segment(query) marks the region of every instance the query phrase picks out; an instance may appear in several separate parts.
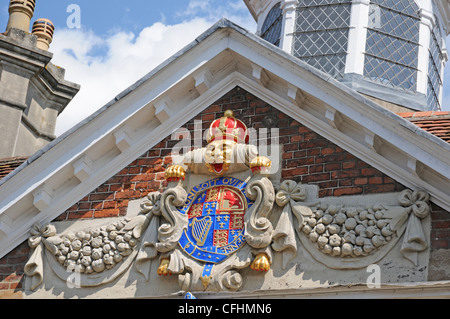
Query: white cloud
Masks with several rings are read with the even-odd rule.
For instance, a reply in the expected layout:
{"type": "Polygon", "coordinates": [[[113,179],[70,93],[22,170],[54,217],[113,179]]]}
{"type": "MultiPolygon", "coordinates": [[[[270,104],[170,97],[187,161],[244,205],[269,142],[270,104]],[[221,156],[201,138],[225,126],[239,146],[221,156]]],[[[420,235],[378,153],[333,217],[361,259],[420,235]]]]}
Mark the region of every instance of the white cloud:
{"type": "MultiPolygon", "coordinates": [[[[250,16],[247,9],[241,0],[228,1],[221,5],[217,6],[214,0],[191,0],[187,11],[176,13],[183,22],[172,25],[168,25],[162,22],[158,22],[141,30],[139,34],[122,30],[112,30],[106,36],[101,36],[91,31],[83,29],[63,29],[57,30],[50,50],[54,53],[53,63],[66,69],[66,79],[81,85],[81,90],[58,119],[56,131],[58,136],[103,106],[117,95],[192,41],[219,19],[225,17],[252,32],[255,32],[255,22],[250,16]]],[[[450,111],[450,67],[446,67],[445,84],[443,95],[443,110],[450,111]]]]}
{"type": "Polygon", "coordinates": [[[59,117],[55,134],[59,135],[103,106],[117,95],[192,41],[212,24],[204,19],[194,19],[189,21],[174,25],[165,25],[159,22],[145,28],[138,35],[123,31],[104,37],[100,37],[92,32],[80,29],[76,30],[65,29],[56,32],[51,50],[54,54],[53,63],[66,69],[66,79],[81,85],[81,90],[59,117]]]}
{"type": "Polygon", "coordinates": [[[223,18],[227,19],[252,32],[256,32],[256,24],[249,12],[248,9],[242,0],[230,0],[226,1],[220,0],[190,0],[187,8],[175,13],[178,17],[183,18],[201,17],[213,23],[223,18]]]}
{"type": "Polygon", "coordinates": [[[103,106],[117,95],[192,41],[213,24],[224,17],[253,32],[255,31],[256,24],[241,0],[220,1],[216,0],[191,0],[186,11],[175,13],[181,23],[170,25],[165,24],[165,19],[163,15],[161,21],[145,28],[138,34],[129,31],[119,30],[113,30],[104,36],[100,36],[91,31],[82,29],[73,30],[67,29],[57,30],[50,50],[54,53],[53,63],[66,69],[66,80],[81,84],[81,90],[58,119],[56,130],[56,136],[61,134],[103,106]]]}

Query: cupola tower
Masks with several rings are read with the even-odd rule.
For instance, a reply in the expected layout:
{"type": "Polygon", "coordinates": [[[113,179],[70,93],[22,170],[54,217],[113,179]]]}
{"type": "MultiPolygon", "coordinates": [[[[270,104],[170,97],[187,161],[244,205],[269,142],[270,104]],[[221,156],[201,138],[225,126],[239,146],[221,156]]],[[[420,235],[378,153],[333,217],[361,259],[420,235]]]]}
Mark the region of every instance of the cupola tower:
{"type": "Polygon", "coordinates": [[[309,64],[326,73],[357,91],[378,101],[382,105],[396,112],[403,109],[422,110],[440,110],[442,106],[443,72],[444,66],[448,59],[448,52],[445,45],[445,38],[450,32],[450,2],[445,0],[282,0],[244,0],[247,6],[258,24],[257,33],[263,38],[309,64]]]}

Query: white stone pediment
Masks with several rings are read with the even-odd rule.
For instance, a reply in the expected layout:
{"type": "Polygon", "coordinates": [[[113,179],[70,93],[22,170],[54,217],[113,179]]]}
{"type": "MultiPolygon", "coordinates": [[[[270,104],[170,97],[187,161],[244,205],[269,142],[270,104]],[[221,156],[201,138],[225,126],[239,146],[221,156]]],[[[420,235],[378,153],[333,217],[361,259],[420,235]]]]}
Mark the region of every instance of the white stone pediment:
{"type": "Polygon", "coordinates": [[[450,211],[450,145],[381,107],[324,74],[226,20],[221,20],[191,44],[161,65],[90,117],[34,155],[15,172],[0,182],[0,258],[27,239],[32,228],[36,223],[47,224],[119,171],[236,86],[241,87],[397,181],[414,190],[422,189],[430,193],[431,201],[450,211]]]}

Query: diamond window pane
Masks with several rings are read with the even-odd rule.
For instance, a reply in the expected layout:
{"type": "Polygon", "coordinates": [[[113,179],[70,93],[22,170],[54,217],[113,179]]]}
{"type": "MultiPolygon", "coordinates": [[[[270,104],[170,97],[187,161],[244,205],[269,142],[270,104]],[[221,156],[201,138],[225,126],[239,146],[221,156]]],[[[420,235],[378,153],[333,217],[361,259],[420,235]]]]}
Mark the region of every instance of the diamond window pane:
{"type": "Polygon", "coordinates": [[[396,11],[413,17],[420,18],[420,17],[417,5],[414,0],[371,0],[372,5],[373,4],[377,4],[384,7],[389,9],[390,10],[396,11]]]}
{"type": "Polygon", "coordinates": [[[299,58],[309,64],[331,75],[336,78],[342,78],[345,68],[345,64],[351,8],[351,0],[302,0],[297,7],[297,12],[293,46],[293,55],[299,58]]]}
{"type": "Polygon", "coordinates": [[[380,59],[376,57],[370,56],[367,55],[364,69],[364,73],[365,77],[371,80],[382,84],[388,86],[396,88],[400,88],[405,90],[414,91],[416,86],[417,78],[417,71],[413,69],[385,60],[380,59]]]}
{"type": "Polygon", "coordinates": [[[393,11],[383,6],[371,4],[369,12],[369,29],[374,29],[392,36],[417,43],[419,40],[420,19],[405,15],[399,12],[393,11]]]}
{"type": "Polygon", "coordinates": [[[367,44],[366,53],[372,55],[385,59],[393,61],[413,68],[417,67],[418,59],[418,50],[419,48],[417,44],[405,41],[395,38],[387,36],[378,32],[372,30],[368,30],[367,35],[367,44]]]}
{"type": "Polygon", "coordinates": [[[419,9],[414,0],[371,0],[369,14],[369,19],[366,45],[364,75],[367,78],[382,84],[415,92],[417,85],[417,75],[419,42],[419,30],[420,26],[419,9]]]}
{"type": "Polygon", "coordinates": [[[279,46],[281,36],[282,26],[282,16],[281,3],[277,3],[269,12],[267,17],[263,24],[261,31],[262,35],[260,36],[267,41],[277,46],[279,46]]]}
{"type": "Polygon", "coordinates": [[[428,83],[427,98],[428,106],[435,110],[439,110],[441,107],[439,98],[442,87],[443,82],[442,75],[442,69],[441,67],[443,58],[442,53],[440,46],[441,36],[440,27],[438,22],[434,27],[431,33],[429,48],[430,53],[428,71],[428,83]]]}
{"type": "Polygon", "coordinates": [[[431,110],[440,110],[441,108],[437,95],[433,88],[433,86],[429,80],[428,82],[428,90],[427,101],[427,105],[430,109],[431,110]]]}

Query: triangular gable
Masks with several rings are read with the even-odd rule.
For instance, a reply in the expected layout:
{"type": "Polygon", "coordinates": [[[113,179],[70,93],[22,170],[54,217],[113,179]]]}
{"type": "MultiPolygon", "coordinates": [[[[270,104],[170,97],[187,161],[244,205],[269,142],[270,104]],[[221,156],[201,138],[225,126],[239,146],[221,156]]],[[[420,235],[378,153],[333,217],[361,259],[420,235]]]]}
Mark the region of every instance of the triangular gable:
{"type": "Polygon", "coordinates": [[[96,113],[34,155],[15,172],[0,182],[0,258],[28,238],[30,228],[37,223],[49,223],[116,173],[232,89],[238,86],[263,100],[407,187],[414,189],[423,189],[430,193],[432,202],[450,211],[450,145],[351,90],[342,84],[226,20],[221,20],[192,43],[117,97],[96,113]]]}

